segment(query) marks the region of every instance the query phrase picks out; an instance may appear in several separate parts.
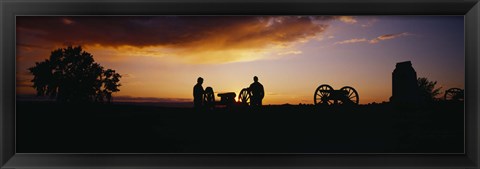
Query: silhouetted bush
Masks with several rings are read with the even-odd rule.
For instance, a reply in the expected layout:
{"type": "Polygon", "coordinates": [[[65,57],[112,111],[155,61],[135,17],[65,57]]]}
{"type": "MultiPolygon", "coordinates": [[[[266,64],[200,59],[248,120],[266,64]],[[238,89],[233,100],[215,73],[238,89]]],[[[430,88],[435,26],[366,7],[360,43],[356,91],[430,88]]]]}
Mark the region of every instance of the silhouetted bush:
{"type": "Polygon", "coordinates": [[[440,93],[441,88],[435,88],[435,85],[438,83],[435,81],[430,81],[426,78],[424,77],[422,77],[417,79],[417,83],[419,88],[419,93],[422,99],[427,102],[431,102],[436,100],[436,96],[438,96],[441,92],[440,93]]]}

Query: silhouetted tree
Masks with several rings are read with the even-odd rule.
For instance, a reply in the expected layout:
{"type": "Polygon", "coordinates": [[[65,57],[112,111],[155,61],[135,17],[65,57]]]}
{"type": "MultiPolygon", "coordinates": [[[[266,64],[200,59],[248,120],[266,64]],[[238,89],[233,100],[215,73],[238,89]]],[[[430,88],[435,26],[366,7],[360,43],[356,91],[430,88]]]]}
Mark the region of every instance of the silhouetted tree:
{"type": "Polygon", "coordinates": [[[117,73],[115,73],[115,70],[109,69],[103,72],[104,79],[103,77],[104,86],[103,91],[103,92],[106,96],[107,101],[110,102],[112,101],[112,96],[110,95],[114,92],[116,92],[121,91],[117,88],[121,85],[118,82],[120,81],[121,75],[117,73]]]}
{"type": "Polygon", "coordinates": [[[437,81],[430,81],[426,78],[425,77],[421,77],[417,79],[417,83],[419,88],[419,92],[422,99],[424,99],[424,101],[429,101],[427,102],[433,101],[437,98],[435,97],[440,94],[441,87],[439,88],[435,88],[435,86],[437,83],[437,81]]]}
{"type": "Polygon", "coordinates": [[[62,48],[52,51],[49,59],[42,62],[37,62],[34,67],[29,68],[30,73],[34,74],[33,83],[33,87],[37,90],[37,95],[41,96],[46,95],[56,99],[57,101],[70,102],[77,102],[94,101],[96,102],[111,101],[111,94],[114,92],[118,92],[119,83],[121,76],[113,70],[109,69],[106,70],[99,64],[95,62],[92,55],[82,50],[81,46],[75,47],[69,46],[66,48],[62,48]]]}

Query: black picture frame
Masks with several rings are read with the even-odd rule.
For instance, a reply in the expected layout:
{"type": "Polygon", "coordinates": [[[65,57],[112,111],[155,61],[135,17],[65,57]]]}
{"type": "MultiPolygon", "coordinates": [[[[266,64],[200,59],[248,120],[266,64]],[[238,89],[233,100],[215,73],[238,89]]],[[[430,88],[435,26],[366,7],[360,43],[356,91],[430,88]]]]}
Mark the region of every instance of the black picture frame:
{"type": "Polygon", "coordinates": [[[65,168],[69,167],[78,168],[104,167],[155,168],[306,168],[350,168],[354,167],[363,168],[379,167],[416,168],[436,167],[441,168],[476,168],[480,167],[479,130],[479,97],[478,82],[479,78],[480,6],[479,0],[360,0],[278,0],[274,1],[266,0],[232,0],[228,1],[216,0],[105,0],[101,1],[89,0],[0,0],[0,7],[1,38],[0,45],[1,56],[0,65],[0,164],[1,168],[51,168],[58,167],[65,168]],[[465,155],[439,154],[422,154],[412,155],[390,154],[355,155],[351,154],[294,154],[264,154],[260,155],[248,154],[210,154],[61,154],[20,154],[15,152],[15,52],[16,48],[15,39],[15,19],[16,15],[465,15],[465,87],[466,93],[465,119],[466,151],[465,155]]]}

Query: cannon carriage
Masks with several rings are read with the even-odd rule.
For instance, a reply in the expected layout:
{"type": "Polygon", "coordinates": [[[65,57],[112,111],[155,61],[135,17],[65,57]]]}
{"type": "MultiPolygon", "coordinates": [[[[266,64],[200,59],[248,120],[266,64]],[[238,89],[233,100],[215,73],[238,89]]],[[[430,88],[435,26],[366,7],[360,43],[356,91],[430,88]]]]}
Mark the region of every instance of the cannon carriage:
{"type": "Polygon", "coordinates": [[[359,96],[357,92],[353,87],[347,86],[342,87],[340,90],[334,90],[331,86],[326,84],[322,84],[315,90],[314,97],[314,104],[317,105],[358,105],[359,103],[359,96]]]}

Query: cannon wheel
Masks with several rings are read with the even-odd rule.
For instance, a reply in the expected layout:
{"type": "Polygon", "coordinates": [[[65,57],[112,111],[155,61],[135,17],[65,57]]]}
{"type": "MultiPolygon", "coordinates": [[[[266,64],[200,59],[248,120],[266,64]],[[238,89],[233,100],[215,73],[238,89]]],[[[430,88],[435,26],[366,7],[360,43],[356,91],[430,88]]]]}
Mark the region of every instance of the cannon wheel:
{"type": "Polygon", "coordinates": [[[322,85],[320,85],[316,90],[314,94],[314,104],[317,105],[325,104],[328,105],[332,105],[334,103],[333,101],[328,99],[331,93],[326,91],[333,91],[333,88],[331,86],[324,84],[322,85]]]}
{"type": "Polygon", "coordinates": [[[246,105],[246,106],[250,105],[250,100],[251,94],[249,90],[247,89],[249,88],[245,88],[241,90],[239,94],[238,100],[243,104],[241,105],[246,105]]]}
{"type": "Polygon", "coordinates": [[[213,88],[211,87],[207,87],[204,92],[203,102],[205,107],[209,109],[213,108],[215,104],[215,100],[213,88]]]}
{"type": "Polygon", "coordinates": [[[352,87],[348,86],[344,86],[339,90],[346,91],[347,95],[347,98],[344,98],[349,100],[340,100],[340,104],[353,104],[358,105],[359,103],[359,96],[356,90],[352,87]]]}
{"type": "Polygon", "coordinates": [[[464,91],[462,89],[456,88],[451,88],[447,90],[444,95],[444,100],[449,101],[463,101],[463,95],[464,91]]]}

